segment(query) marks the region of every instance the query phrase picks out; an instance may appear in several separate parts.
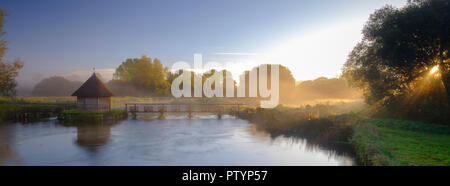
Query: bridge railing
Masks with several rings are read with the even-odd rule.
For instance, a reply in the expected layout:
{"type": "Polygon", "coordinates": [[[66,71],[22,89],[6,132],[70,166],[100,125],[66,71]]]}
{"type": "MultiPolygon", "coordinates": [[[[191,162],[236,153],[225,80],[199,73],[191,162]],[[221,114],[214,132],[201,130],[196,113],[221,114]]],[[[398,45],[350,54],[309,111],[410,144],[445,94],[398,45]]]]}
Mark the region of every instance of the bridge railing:
{"type": "Polygon", "coordinates": [[[213,112],[215,113],[220,112],[239,111],[242,104],[195,104],[173,103],[126,103],[125,108],[127,112],[137,113],[140,112],[148,113],[157,112],[213,112]]]}

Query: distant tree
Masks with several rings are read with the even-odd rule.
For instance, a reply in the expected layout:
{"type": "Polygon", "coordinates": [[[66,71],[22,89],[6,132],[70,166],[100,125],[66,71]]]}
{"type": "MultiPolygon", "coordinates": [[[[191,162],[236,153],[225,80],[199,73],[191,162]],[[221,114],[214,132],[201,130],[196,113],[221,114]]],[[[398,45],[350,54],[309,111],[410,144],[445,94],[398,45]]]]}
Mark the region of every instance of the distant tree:
{"type": "Polygon", "coordinates": [[[22,61],[18,59],[14,60],[14,62],[10,63],[4,59],[4,55],[7,49],[6,44],[7,44],[6,40],[2,37],[6,34],[3,30],[4,20],[5,15],[6,17],[6,12],[4,9],[0,8],[0,96],[15,96],[16,94],[16,89],[17,84],[15,80],[19,73],[19,70],[23,67],[23,63],[22,61]]]}
{"type": "Polygon", "coordinates": [[[149,58],[145,56],[140,57],[142,58],[129,58],[118,67],[113,75],[113,79],[112,84],[125,84],[128,86],[133,86],[137,90],[143,92],[147,92],[148,96],[153,95],[168,95],[170,88],[170,84],[167,80],[168,76],[168,69],[163,66],[159,59],[155,58],[153,61],[149,58]]]}
{"type": "MultiPolygon", "coordinates": [[[[212,70],[206,72],[202,74],[202,82],[204,85],[205,80],[209,78],[215,74],[216,72],[221,73],[222,73],[222,76],[223,80],[218,82],[221,84],[223,93],[222,92],[223,97],[225,97],[227,96],[226,91],[227,93],[227,86],[226,88],[227,80],[227,76],[229,77],[228,81],[232,81],[233,87],[234,97],[236,97],[236,84],[235,80],[233,80],[231,72],[226,70],[218,71],[216,69],[212,69],[212,70]]],[[[211,88],[215,89],[216,86],[215,83],[213,83],[211,88]]]]}
{"type": "Polygon", "coordinates": [[[33,97],[34,96],[69,96],[81,86],[82,82],[70,81],[62,77],[58,76],[54,76],[54,77],[47,78],[42,80],[37,84],[35,86],[32,92],[33,97]]]}
{"type": "MultiPolygon", "coordinates": [[[[279,81],[277,85],[279,89],[279,95],[280,103],[286,104],[291,103],[290,101],[295,98],[295,94],[293,90],[295,89],[295,79],[292,74],[290,70],[286,67],[281,65],[279,65],[279,81]]],[[[250,92],[249,85],[249,79],[250,71],[244,71],[241,76],[245,77],[245,87],[246,97],[249,97],[249,90],[250,92]]],[[[271,79],[271,66],[269,63],[267,66],[267,87],[270,88],[272,87],[270,79],[271,79]]],[[[255,67],[251,70],[256,70],[257,74],[257,97],[260,97],[259,88],[259,69],[262,65],[255,67]]]]}
{"type": "Polygon", "coordinates": [[[323,77],[314,80],[304,81],[299,83],[296,87],[296,97],[293,102],[299,102],[318,99],[357,99],[361,98],[360,92],[355,88],[350,87],[350,86],[346,79],[342,78],[332,78],[330,79],[323,77]]]}
{"type": "MultiPolygon", "coordinates": [[[[168,74],[167,81],[169,84],[172,84],[173,81],[181,75],[182,75],[183,72],[186,71],[191,74],[191,79],[190,86],[191,94],[193,97],[194,93],[194,79],[195,77],[200,78],[201,76],[201,74],[198,74],[193,71],[187,70],[185,69],[181,70],[182,69],[173,72],[169,72],[168,74]]],[[[183,83],[180,83],[179,88],[180,90],[183,89],[183,83]]]]}
{"type": "MultiPolygon", "coordinates": [[[[201,73],[196,73],[193,71],[189,71],[191,74],[191,95],[194,96],[194,77],[199,78],[201,78],[201,83],[202,89],[206,79],[209,78],[214,75],[217,71],[218,70],[213,69],[200,74],[201,73]]],[[[232,73],[226,70],[222,70],[224,80],[220,82],[222,84],[223,90],[223,96],[226,97],[226,81],[227,83],[226,75],[228,74],[231,79],[228,79],[234,82],[233,83],[233,90],[235,90],[236,82],[232,79],[232,73]]],[[[167,80],[170,84],[175,79],[182,74],[184,70],[177,70],[179,71],[171,72],[169,74],[167,80]]],[[[215,87],[215,83],[213,83],[211,87],[213,90],[215,87]]],[[[183,83],[180,84],[180,89],[182,89],[183,85],[183,83]]],[[[203,89],[202,92],[202,96],[205,96],[203,92],[203,89]]],[[[236,92],[234,95],[236,96],[236,92]]]]}

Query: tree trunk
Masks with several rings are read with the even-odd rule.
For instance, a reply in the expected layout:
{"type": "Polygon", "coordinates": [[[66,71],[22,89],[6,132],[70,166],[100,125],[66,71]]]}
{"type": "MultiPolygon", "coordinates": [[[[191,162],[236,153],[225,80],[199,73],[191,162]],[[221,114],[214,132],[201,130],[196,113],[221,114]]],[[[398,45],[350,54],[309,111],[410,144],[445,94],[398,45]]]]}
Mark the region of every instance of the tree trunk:
{"type": "Polygon", "coordinates": [[[448,99],[450,104],[450,72],[445,72],[447,73],[442,73],[442,79],[444,86],[446,90],[447,97],[447,101],[448,99]]]}

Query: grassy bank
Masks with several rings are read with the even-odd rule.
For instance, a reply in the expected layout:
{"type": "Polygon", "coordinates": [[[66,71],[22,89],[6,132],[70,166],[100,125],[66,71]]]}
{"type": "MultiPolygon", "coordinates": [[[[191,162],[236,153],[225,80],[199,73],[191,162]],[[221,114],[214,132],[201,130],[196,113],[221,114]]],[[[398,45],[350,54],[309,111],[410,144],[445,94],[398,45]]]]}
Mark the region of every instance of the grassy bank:
{"type": "Polygon", "coordinates": [[[69,109],[75,107],[75,103],[73,102],[64,101],[57,99],[53,99],[49,100],[41,99],[31,102],[29,100],[19,99],[12,99],[8,98],[0,97],[0,123],[5,121],[24,120],[30,121],[34,120],[38,120],[45,117],[50,117],[54,116],[58,113],[65,109],[69,109]]]}
{"type": "Polygon", "coordinates": [[[354,129],[354,135],[351,141],[365,164],[372,165],[390,165],[395,166],[402,165],[415,166],[450,165],[450,127],[442,125],[433,124],[418,122],[401,120],[383,119],[360,118],[351,122],[354,129]]]}
{"type": "Polygon", "coordinates": [[[281,107],[274,109],[245,108],[240,112],[239,117],[250,121],[254,123],[261,129],[273,135],[296,136],[305,138],[314,143],[318,143],[327,148],[332,148],[337,144],[351,144],[357,156],[363,165],[386,165],[390,166],[409,165],[417,166],[432,165],[450,165],[450,127],[443,125],[434,124],[402,120],[384,119],[379,119],[364,117],[357,114],[335,114],[331,113],[318,116],[313,114],[321,107],[303,108],[286,108],[281,107]]]}
{"type": "Polygon", "coordinates": [[[80,122],[97,123],[105,121],[117,121],[127,117],[127,112],[123,110],[119,109],[112,109],[114,110],[102,111],[87,111],[69,110],[65,110],[61,112],[58,116],[58,120],[62,122],[69,122],[67,123],[80,122]]]}
{"type": "Polygon", "coordinates": [[[22,107],[18,105],[10,104],[0,104],[0,123],[6,121],[10,120],[14,120],[15,118],[15,114],[23,109],[22,108],[22,107]]]}
{"type": "MultiPolygon", "coordinates": [[[[75,104],[76,100],[76,97],[72,97],[66,96],[68,97],[16,97],[13,99],[6,97],[0,97],[0,105],[3,104],[75,104]]],[[[112,97],[111,100],[111,106],[114,108],[118,108],[122,107],[127,103],[149,103],[153,102],[153,99],[149,97],[131,97],[125,96],[127,97],[112,97]]]]}
{"type": "MultiPolygon", "coordinates": [[[[12,98],[6,97],[0,97],[0,123],[6,121],[14,121],[16,120],[21,121],[26,119],[26,121],[32,121],[41,119],[47,117],[55,117],[59,115],[63,110],[70,110],[65,113],[70,113],[74,107],[75,109],[76,97],[16,97],[12,98]]],[[[119,108],[124,107],[125,103],[152,102],[153,98],[127,97],[112,97],[111,102],[113,108],[119,108]]],[[[82,113],[83,118],[90,118],[95,121],[101,118],[98,113],[82,113]]],[[[109,117],[113,116],[116,111],[112,111],[105,115],[109,117]]]]}

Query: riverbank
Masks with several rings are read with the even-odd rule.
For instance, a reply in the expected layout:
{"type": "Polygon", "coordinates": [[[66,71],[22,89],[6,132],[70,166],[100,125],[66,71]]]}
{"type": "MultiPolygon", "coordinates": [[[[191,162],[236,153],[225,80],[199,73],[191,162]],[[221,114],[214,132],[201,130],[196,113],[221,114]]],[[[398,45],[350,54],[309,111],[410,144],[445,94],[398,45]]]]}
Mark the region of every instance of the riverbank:
{"type": "Polygon", "coordinates": [[[71,109],[75,108],[75,104],[68,104],[46,103],[0,103],[0,123],[7,121],[20,121],[25,122],[36,121],[44,118],[55,117],[64,110],[71,109]]]}
{"type": "Polygon", "coordinates": [[[450,165],[450,127],[444,125],[440,125],[418,122],[401,120],[385,119],[377,119],[365,117],[355,114],[332,114],[320,116],[314,115],[316,108],[286,108],[280,107],[275,109],[245,108],[239,113],[239,117],[255,123],[258,127],[274,136],[284,135],[285,136],[298,136],[323,145],[329,148],[332,148],[340,144],[350,144],[354,151],[355,155],[359,158],[362,165],[383,165],[392,166],[411,165],[415,166],[450,165]]]}
{"type": "Polygon", "coordinates": [[[125,110],[117,109],[110,110],[104,111],[80,111],[72,109],[73,110],[65,110],[61,112],[58,116],[58,120],[61,122],[70,123],[78,122],[91,123],[100,123],[104,121],[111,121],[113,122],[121,120],[127,118],[128,114],[125,110]]]}
{"type": "MultiPolygon", "coordinates": [[[[16,97],[12,98],[6,97],[0,97],[0,105],[3,104],[75,104],[76,102],[76,97],[70,96],[66,96],[68,97],[16,97]]],[[[111,107],[114,108],[119,108],[124,107],[125,103],[149,103],[153,102],[153,98],[149,97],[134,97],[126,96],[124,97],[112,97],[111,100],[111,107]]]]}
{"type": "Polygon", "coordinates": [[[118,120],[126,117],[126,112],[118,111],[128,102],[152,102],[152,98],[124,97],[113,97],[111,101],[113,110],[105,112],[94,112],[90,113],[84,112],[77,112],[74,110],[76,107],[76,97],[16,97],[12,98],[8,97],[0,97],[0,123],[9,121],[32,122],[51,117],[65,118],[64,121],[86,121],[91,120],[94,122],[105,120],[118,120]],[[80,116],[80,117],[76,119],[75,115],[80,116]]]}

